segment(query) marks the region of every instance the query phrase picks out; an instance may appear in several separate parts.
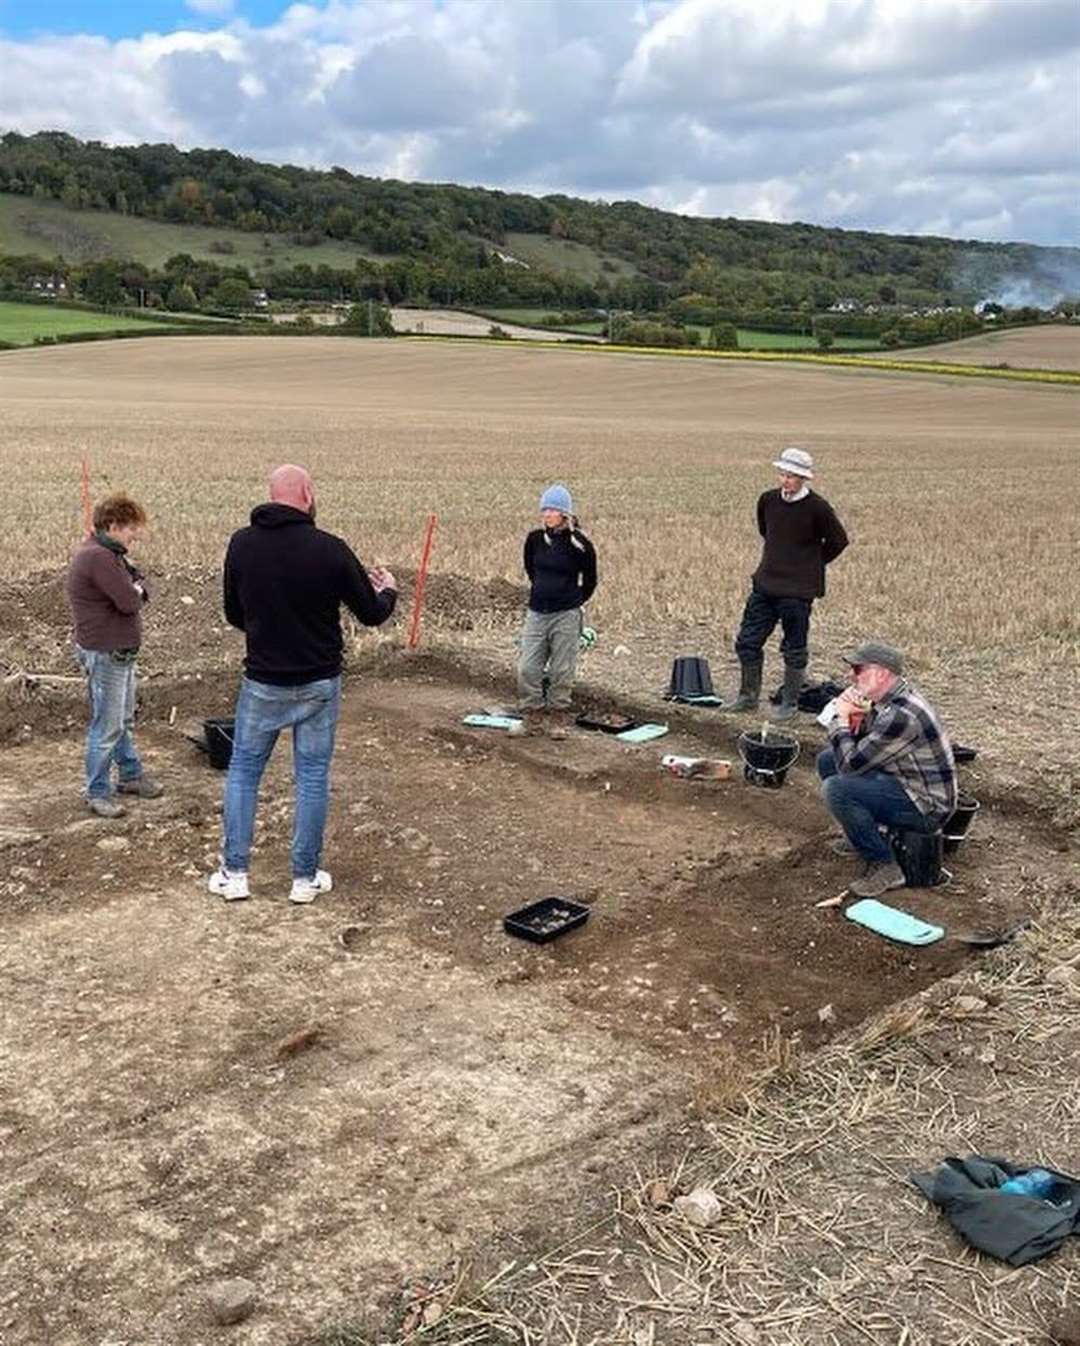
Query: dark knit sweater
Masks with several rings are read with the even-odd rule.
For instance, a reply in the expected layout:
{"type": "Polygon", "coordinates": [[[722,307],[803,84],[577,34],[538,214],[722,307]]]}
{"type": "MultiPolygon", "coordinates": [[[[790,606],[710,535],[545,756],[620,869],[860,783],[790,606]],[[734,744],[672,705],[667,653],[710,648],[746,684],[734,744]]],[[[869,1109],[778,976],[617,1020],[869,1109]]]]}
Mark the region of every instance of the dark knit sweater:
{"type": "Polygon", "coordinates": [[[758,529],[765,541],[761,561],[753,576],[754,586],[761,592],[773,597],[796,597],[809,600],[825,594],[825,567],[842,553],[848,544],[847,534],[831,507],[825,499],[811,491],[803,499],[794,502],[784,501],[778,488],[762,493],[757,504],[758,529]]]}
{"type": "Polygon", "coordinates": [[[262,504],[251,513],[251,525],[234,533],[227,549],[224,572],[224,604],[226,620],[246,634],[245,673],[254,681],[289,687],[336,676],[341,671],[343,644],[339,613],[342,602],[363,624],[376,627],[392,615],[397,597],[393,589],[376,593],[367,573],[345,541],[316,527],[309,514],[284,504],[262,504]]]}
{"type": "Polygon", "coordinates": [[[134,585],[135,572],[120,551],[112,550],[92,535],[82,543],[74,554],[67,575],[66,588],[73,619],[75,643],[85,650],[108,651],[139,648],[142,628],[141,613],[144,597],[134,585]]]}
{"type": "Polygon", "coordinates": [[[597,567],[595,551],[590,541],[579,531],[575,530],[573,536],[580,544],[581,549],[574,545],[569,528],[551,531],[539,527],[527,535],[524,546],[524,567],[530,581],[529,608],[538,613],[554,613],[580,607],[593,595],[597,584],[597,567]]]}

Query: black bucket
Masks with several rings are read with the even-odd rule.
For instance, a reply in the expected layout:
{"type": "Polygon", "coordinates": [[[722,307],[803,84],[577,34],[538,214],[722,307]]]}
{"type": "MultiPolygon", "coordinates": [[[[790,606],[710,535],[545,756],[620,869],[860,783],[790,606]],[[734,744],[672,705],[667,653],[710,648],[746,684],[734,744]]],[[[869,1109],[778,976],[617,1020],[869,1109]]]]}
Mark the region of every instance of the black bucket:
{"type": "Polygon", "coordinates": [[[767,733],[763,740],[760,732],[745,731],[739,736],[737,747],[744,764],[744,778],[750,783],[767,788],[780,788],[784,782],[786,772],[799,756],[800,742],[792,736],[780,732],[767,733]]]}
{"type": "Polygon", "coordinates": [[[972,797],[961,794],[958,798],[956,809],[943,826],[945,853],[953,853],[966,837],[980,807],[979,802],[972,797]]]}
{"type": "Polygon", "coordinates": [[[232,718],[211,718],[203,721],[205,744],[211,766],[219,770],[227,770],[231,759],[236,721],[232,718]]]}
{"type": "Polygon", "coordinates": [[[715,695],[709,664],[705,658],[695,656],[675,657],[666,698],[711,696],[715,695]]]}
{"type": "Polygon", "coordinates": [[[942,882],[944,874],[943,867],[944,839],[940,831],[927,832],[894,828],[889,830],[889,840],[897,863],[903,872],[908,886],[919,888],[935,887],[942,882]]]}

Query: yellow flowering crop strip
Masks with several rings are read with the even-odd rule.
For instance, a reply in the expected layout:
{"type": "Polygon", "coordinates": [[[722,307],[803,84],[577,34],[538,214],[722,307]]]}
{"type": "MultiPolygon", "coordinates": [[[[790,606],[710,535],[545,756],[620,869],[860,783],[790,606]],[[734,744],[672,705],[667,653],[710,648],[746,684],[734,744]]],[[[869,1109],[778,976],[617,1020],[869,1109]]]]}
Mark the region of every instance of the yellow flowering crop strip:
{"type": "MultiPolygon", "coordinates": [[[[926,360],[901,360],[878,357],[811,352],[769,351],[721,351],[697,347],[650,347],[587,342],[578,343],[549,340],[513,342],[517,346],[536,348],[715,360],[796,363],[853,368],[865,371],[882,371],[931,374],[1080,386],[1080,371],[1007,368],[926,360]]],[[[443,336],[435,334],[409,334],[409,339],[459,342],[463,344],[481,344],[505,347],[509,344],[505,338],[443,336]]]]}

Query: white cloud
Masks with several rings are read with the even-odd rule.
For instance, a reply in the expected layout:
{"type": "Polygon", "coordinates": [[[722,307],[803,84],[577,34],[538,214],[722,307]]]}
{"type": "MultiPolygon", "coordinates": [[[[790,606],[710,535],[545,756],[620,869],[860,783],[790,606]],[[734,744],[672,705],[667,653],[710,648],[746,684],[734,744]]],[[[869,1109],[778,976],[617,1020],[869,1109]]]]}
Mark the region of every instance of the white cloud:
{"type": "Polygon", "coordinates": [[[238,18],[234,0],[187,0],[189,9],[216,25],[113,42],[91,37],[0,41],[0,129],[57,129],[109,141],[173,140],[182,146],[219,145],[256,157],[322,166],[338,163],[360,172],[644,201],[683,212],[836,223],[851,227],[1071,242],[1080,232],[1076,82],[1080,13],[1074,0],[661,0],[583,4],[578,0],[379,0],[338,0],[290,6],[275,23],[259,27],[238,18]]]}

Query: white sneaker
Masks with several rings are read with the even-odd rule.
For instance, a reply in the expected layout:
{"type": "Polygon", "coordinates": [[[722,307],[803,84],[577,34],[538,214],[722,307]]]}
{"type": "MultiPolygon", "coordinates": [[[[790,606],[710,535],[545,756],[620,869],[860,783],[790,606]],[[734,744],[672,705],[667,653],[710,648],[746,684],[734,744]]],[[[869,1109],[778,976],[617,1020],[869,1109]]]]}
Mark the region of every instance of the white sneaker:
{"type": "Polygon", "coordinates": [[[227,901],[235,901],[250,898],[248,876],[246,871],[229,871],[223,865],[208,877],[208,888],[211,893],[224,898],[227,901]]]}
{"type": "Polygon", "coordinates": [[[294,903],[305,904],[313,902],[319,894],[331,891],[332,887],[332,879],[329,872],[319,869],[312,878],[294,878],[289,896],[289,900],[294,903]]]}

